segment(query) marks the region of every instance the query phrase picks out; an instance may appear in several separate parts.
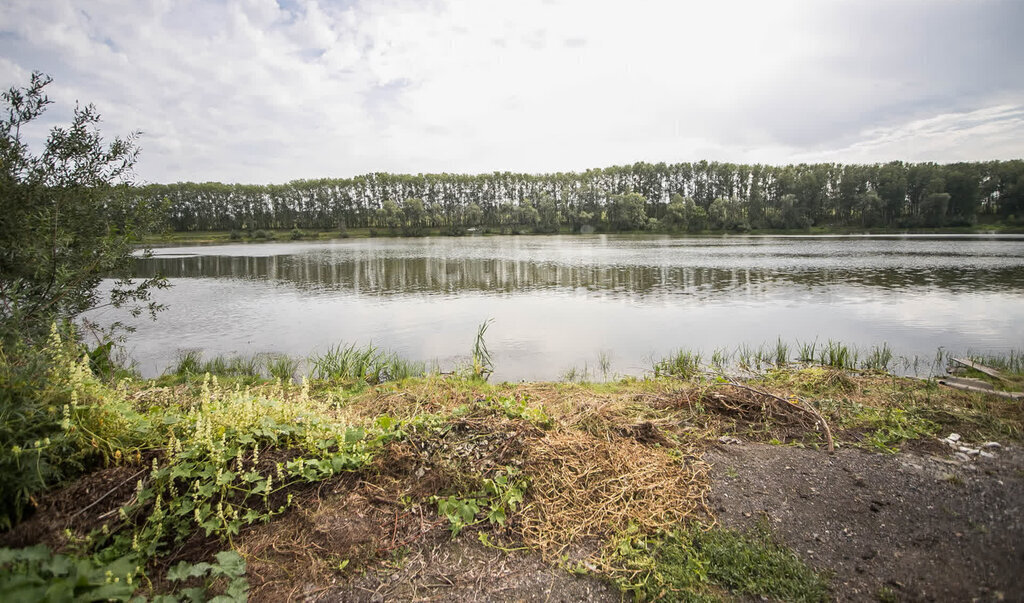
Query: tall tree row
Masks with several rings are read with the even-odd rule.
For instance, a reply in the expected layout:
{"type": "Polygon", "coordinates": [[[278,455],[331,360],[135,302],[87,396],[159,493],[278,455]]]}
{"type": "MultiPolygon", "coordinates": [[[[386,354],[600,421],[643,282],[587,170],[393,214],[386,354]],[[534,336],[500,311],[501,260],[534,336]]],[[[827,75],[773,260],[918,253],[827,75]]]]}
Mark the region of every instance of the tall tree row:
{"type": "Polygon", "coordinates": [[[431,229],[454,231],[477,227],[509,231],[555,232],[561,229],[700,231],[704,230],[805,229],[812,226],[909,228],[971,225],[979,222],[1018,222],[1024,219],[1024,160],[945,164],[893,162],[869,165],[813,164],[774,166],[709,162],[669,164],[642,163],[571,173],[533,175],[504,172],[480,175],[441,174],[407,175],[376,173],[345,179],[300,180],[278,185],[191,183],[148,185],[137,190],[139,195],[167,203],[167,227],[175,231],[216,230],[380,228],[418,234],[431,229]]]}

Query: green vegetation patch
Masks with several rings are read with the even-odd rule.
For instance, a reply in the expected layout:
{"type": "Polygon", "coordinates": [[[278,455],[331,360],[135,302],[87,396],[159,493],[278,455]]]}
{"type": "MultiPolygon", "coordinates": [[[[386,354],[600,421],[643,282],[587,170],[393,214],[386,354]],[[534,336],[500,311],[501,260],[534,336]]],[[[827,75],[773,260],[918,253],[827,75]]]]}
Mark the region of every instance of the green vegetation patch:
{"type": "Polygon", "coordinates": [[[615,583],[624,591],[641,600],[713,601],[724,599],[726,594],[767,597],[787,601],[827,601],[829,596],[829,580],[802,562],[792,550],[777,540],[766,524],[762,523],[750,531],[743,532],[698,524],[655,536],[644,536],[633,528],[613,539],[606,551],[602,564],[615,583]]]}

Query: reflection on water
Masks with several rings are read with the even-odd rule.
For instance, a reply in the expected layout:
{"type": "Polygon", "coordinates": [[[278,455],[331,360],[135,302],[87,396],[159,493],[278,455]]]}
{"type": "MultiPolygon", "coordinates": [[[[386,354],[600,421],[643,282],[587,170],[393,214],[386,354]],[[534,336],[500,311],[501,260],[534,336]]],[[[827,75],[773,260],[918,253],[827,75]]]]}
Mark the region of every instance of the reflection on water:
{"type": "Polygon", "coordinates": [[[836,284],[855,284],[886,289],[930,287],[963,290],[1012,290],[1024,287],[1024,239],[870,239],[733,237],[725,239],[537,237],[533,240],[508,237],[460,239],[378,240],[328,244],[260,245],[259,254],[243,255],[257,245],[204,249],[208,254],[183,255],[181,248],[160,251],[155,257],[138,261],[137,273],[146,277],[160,273],[170,278],[254,278],[285,282],[308,290],[325,289],[361,294],[404,295],[412,293],[519,292],[541,289],[596,290],[633,294],[740,294],[762,285],[818,287],[836,284]]]}
{"type": "Polygon", "coordinates": [[[611,352],[617,372],[639,373],[652,357],[678,347],[705,349],[776,340],[838,339],[867,346],[885,341],[903,354],[933,354],[936,347],[1001,351],[1024,345],[1024,237],[735,237],[695,238],[594,236],[590,237],[499,237],[353,240],[324,243],[279,243],[159,249],[155,257],[137,260],[138,275],[164,274],[175,286],[159,299],[171,307],[155,323],[141,322],[128,344],[147,375],[160,371],[180,348],[197,347],[213,352],[279,351],[301,355],[340,341],[372,341],[416,358],[453,363],[468,350],[476,323],[493,316],[489,342],[498,359],[499,378],[552,378],[602,351],[611,352]]]}
{"type": "Polygon", "coordinates": [[[885,289],[932,287],[955,290],[985,290],[1018,289],[1023,284],[1020,265],[985,267],[944,267],[860,266],[783,269],[733,267],[566,265],[525,261],[464,258],[341,258],[319,254],[260,257],[197,256],[138,260],[137,275],[149,277],[159,273],[170,278],[253,278],[284,282],[308,290],[325,290],[377,295],[403,295],[413,293],[453,294],[463,292],[515,293],[537,289],[599,290],[640,295],[663,294],[740,295],[753,293],[751,288],[777,284],[781,287],[818,287],[836,284],[854,284],[885,289]]]}

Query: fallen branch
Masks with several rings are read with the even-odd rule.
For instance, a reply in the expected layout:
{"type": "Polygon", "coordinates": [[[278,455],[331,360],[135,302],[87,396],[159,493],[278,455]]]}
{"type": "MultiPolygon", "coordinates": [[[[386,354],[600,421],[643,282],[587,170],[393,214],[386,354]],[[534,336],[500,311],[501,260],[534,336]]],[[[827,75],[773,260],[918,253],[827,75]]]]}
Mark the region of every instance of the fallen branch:
{"type": "Polygon", "coordinates": [[[814,416],[817,422],[821,424],[825,433],[827,442],[827,449],[829,453],[834,453],[834,443],[830,428],[822,415],[815,409],[809,406],[804,406],[781,397],[762,390],[734,382],[730,380],[727,384],[734,387],[745,390],[774,399],[788,405],[793,406],[814,416]]]}
{"type": "Polygon", "coordinates": [[[121,482],[91,503],[78,511],[69,517],[68,521],[72,520],[86,511],[90,509],[115,492],[130,481],[143,474],[148,469],[144,468],[121,482]]]}

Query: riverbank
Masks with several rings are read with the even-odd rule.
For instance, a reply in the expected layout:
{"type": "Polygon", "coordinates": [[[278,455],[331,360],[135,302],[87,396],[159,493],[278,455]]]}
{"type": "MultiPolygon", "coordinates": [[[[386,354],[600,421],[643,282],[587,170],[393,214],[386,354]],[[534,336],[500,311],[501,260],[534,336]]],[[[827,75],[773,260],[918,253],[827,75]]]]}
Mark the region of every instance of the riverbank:
{"type": "MultiPolygon", "coordinates": [[[[392,237],[411,237],[480,236],[519,234],[531,236],[585,234],[564,229],[554,233],[544,233],[506,229],[482,227],[478,229],[460,229],[456,232],[443,228],[428,228],[411,235],[400,229],[376,228],[352,228],[342,232],[335,230],[293,229],[266,230],[253,232],[231,231],[203,231],[167,232],[148,236],[142,241],[145,246],[202,245],[236,243],[254,243],[297,240],[318,241],[353,238],[392,237]]],[[[981,224],[969,227],[923,228],[906,229],[892,228],[815,227],[797,230],[755,229],[744,232],[722,231],[680,232],[648,231],[629,231],[606,233],[620,235],[657,234],[677,236],[721,236],[726,235],[741,236],[745,235],[776,236],[820,236],[845,235],[876,236],[994,234],[1024,234],[1024,227],[1001,224],[981,224]]]]}
{"type": "MultiPolygon", "coordinates": [[[[54,378],[74,393],[65,428],[107,459],[64,487],[34,496],[31,516],[1,537],[4,546],[46,545],[66,556],[24,561],[17,569],[48,583],[75,558],[81,586],[153,593],[189,587],[238,595],[245,587],[254,600],[514,599],[541,600],[619,599],[622,592],[651,600],[765,596],[784,600],[960,598],[1022,598],[1020,500],[1024,499],[1023,411],[1019,401],[876,372],[792,366],[741,382],[695,372],[687,379],[665,376],[592,384],[566,383],[492,384],[456,374],[374,384],[358,379],[288,383],[200,375],[107,383],[71,365],[54,378]]],[[[1020,376],[1010,376],[1002,388],[1019,386],[1020,376]]]]}

